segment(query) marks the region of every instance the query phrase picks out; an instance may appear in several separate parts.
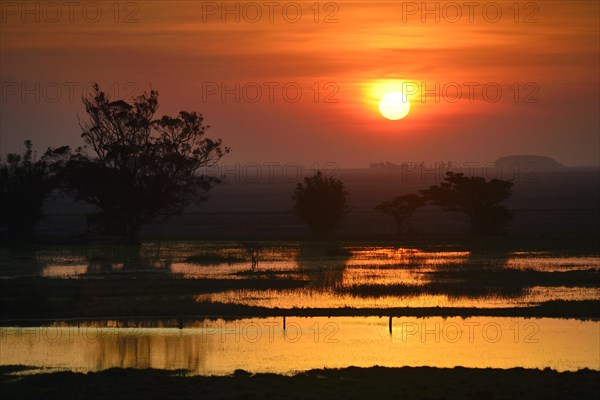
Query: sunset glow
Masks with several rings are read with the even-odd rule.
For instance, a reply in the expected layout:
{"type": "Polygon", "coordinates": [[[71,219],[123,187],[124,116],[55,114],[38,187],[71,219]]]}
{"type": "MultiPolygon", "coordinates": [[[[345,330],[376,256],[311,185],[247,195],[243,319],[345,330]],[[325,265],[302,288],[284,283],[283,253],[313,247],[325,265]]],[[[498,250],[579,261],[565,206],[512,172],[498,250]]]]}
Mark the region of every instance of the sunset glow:
{"type": "Polygon", "coordinates": [[[421,2],[357,1],[318,4],[318,13],[313,3],[298,3],[303,15],[297,19],[295,8],[282,3],[271,12],[261,3],[240,3],[238,13],[222,11],[220,2],[156,1],[121,7],[115,24],[115,10],[106,7],[99,22],[89,23],[82,15],[82,8],[75,10],[72,24],[65,9],[62,23],[45,22],[24,24],[19,10],[8,9],[1,24],[2,46],[1,72],[3,103],[1,154],[18,149],[25,134],[41,146],[78,143],[77,114],[82,112],[80,98],[89,82],[98,82],[115,96],[132,96],[155,87],[162,97],[161,114],[188,108],[203,113],[216,133],[236,149],[229,158],[229,162],[282,162],[293,160],[301,164],[334,161],[340,166],[362,167],[379,160],[429,162],[444,160],[487,162],[516,151],[525,154],[545,154],[572,165],[598,164],[598,73],[598,1],[565,1],[539,2],[537,10],[527,3],[500,2],[470,10],[459,3],[440,2],[438,14],[421,15],[421,2]],[[399,124],[387,123],[377,108],[384,93],[403,92],[410,102],[410,114],[399,124]],[[364,152],[363,135],[377,136],[371,155],[364,152]],[[344,149],[333,161],[325,149],[337,146],[342,136],[344,149]],[[502,18],[494,19],[496,7],[502,8],[502,18]],[[458,3],[462,17],[454,19],[458,3]],[[288,126],[285,135],[280,134],[283,122],[288,126]],[[393,134],[400,125],[404,135],[393,134]],[[255,5],[262,7],[259,19],[255,5]]]}
{"type": "Polygon", "coordinates": [[[410,104],[407,98],[403,93],[399,92],[389,92],[384,95],[381,99],[379,103],[379,109],[382,115],[386,118],[390,120],[398,120],[403,118],[409,113],[410,109],[410,104]]]}
{"type": "Polygon", "coordinates": [[[2,0],[0,4],[0,373],[3,399],[85,398],[89,400],[152,398],[185,400],[258,399],[526,399],[597,400],[600,380],[600,113],[600,0],[333,0],[262,1],[244,0],[84,0],[80,1],[2,0]]]}

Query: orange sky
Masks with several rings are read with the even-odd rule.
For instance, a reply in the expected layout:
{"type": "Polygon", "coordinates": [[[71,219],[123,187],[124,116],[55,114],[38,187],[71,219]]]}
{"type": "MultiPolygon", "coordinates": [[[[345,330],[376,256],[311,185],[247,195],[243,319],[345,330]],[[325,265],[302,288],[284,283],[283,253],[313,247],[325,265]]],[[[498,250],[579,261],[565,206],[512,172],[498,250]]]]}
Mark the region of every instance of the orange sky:
{"type": "Polygon", "coordinates": [[[161,113],[172,113],[182,109],[203,112],[214,133],[234,149],[224,162],[296,162],[306,165],[331,161],[343,166],[367,166],[370,161],[424,161],[487,162],[508,154],[545,154],[569,165],[597,165],[599,161],[599,6],[597,1],[519,1],[518,14],[513,1],[483,2],[471,10],[461,2],[426,2],[429,11],[439,7],[439,23],[434,12],[425,15],[422,2],[376,1],[317,2],[320,13],[316,14],[315,2],[276,2],[271,16],[268,2],[226,2],[229,8],[240,12],[222,15],[222,2],[180,1],[119,2],[118,14],[113,1],[81,2],[71,10],[54,2],[2,2],[0,20],[0,77],[1,81],[0,152],[16,151],[25,138],[32,138],[38,147],[80,144],[76,115],[83,117],[80,101],[83,85],[96,80],[110,92],[123,98],[152,87],[160,92],[161,113]],[[411,113],[401,121],[387,121],[377,111],[378,96],[403,81],[409,88],[426,87],[439,95],[422,98],[419,92],[411,97],[411,113]],[[473,99],[465,82],[471,82],[473,99]],[[464,97],[455,99],[459,87],[464,97]],[[291,101],[300,92],[298,102],[291,101]]]}

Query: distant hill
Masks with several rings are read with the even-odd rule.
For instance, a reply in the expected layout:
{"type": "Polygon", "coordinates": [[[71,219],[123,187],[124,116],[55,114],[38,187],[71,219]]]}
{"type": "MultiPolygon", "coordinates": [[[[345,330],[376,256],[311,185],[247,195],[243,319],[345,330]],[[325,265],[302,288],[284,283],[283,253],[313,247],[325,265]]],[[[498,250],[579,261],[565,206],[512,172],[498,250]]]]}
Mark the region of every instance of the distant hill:
{"type": "Polygon", "coordinates": [[[500,157],[495,162],[498,166],[504,170],[509,170],[517,165],[521,167],[529,165],[535,165],[538,171],[564,169],[564,165],[549,157],[533,155],[512,155],[510,156],[500,157]]]}

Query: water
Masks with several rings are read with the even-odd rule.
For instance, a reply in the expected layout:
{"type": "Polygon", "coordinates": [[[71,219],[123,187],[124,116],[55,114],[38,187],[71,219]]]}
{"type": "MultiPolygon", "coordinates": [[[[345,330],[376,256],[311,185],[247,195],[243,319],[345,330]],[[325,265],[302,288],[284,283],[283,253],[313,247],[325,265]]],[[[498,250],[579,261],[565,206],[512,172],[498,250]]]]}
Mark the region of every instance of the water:
{"type": "MultiPolygon", "coordinates": [[[[553,300],[600,300],[598,281],[600,266],[599,255],[549,251],[500,251],[452,246],[415,247],[300,243],[261,243],[258,257],[252,262],[252,245],[229,242],[175,242],[166,244],[146,244],[140,247],[96,246],[64,247],[57,246],[25,251],[0,249],[0,279],[10,286],[14,282],[59,283],[71,280],[68,286],[39,284],[49,288],[79,288],[78,280],[86,280],[95,295],[82,298],[93,305],[109,304],[104,315],[119,315],[119,304],[130,302],[154,309],[156,298],[170,311],[169,304],[209,302],[283,308],[400,307],[527,307],[553,300]],[[207,285],[189,286],[183,294],[182,280],[203,280],[207,285]],[[132,282],[138,282],[134,295],[125,288],[132,282]],[[212,284],[218,280],[221,290],[209,293],[212,284]],[[114,287],[121,297],[115,298],[114,287]]],[[[250,318],[233,320],[159,321],[110,320],[81,323],[50,322],[50,326],[12,327],[9,320],[0,321],[0,365],[18,364],[77,371],[96,371],[114,367],[133,368],[185,369],[193,374],[229,374],[237,369],[287,374],[315,368],[367,367],[376,365],[392,367],[411,366],[498,368],[551,368],[560,371],[600,368],[600,322],[570,319],[474,317],[470,318],[412,317],[393,318],[391,328],[386,317],[287,318],[285,331],[282,318],[250,318]]],[[[52,303],[57,293],[43,293],[52,303]]],[[[18,289],[10,295],[19,297],[18,289]]]]}
{"type": "Polygon", "coordinates": [[[495,308],[533,306],[546,301],[555,300],[579,301],[584,300],[598,300],[599,292],[597,288],[545,287],[536,286],[527,289],[522,295],[507,297],[492,293],[488,295],[475,297],[469,296],[436,295],[424,293],[417,295],[396,296],[382,295],[359,296],[350,294],[342,294],[323,289],[248,290],[243,289],[221,292],[214,294],[200,294],[195,299],[200,302],[212,302],[264,307],[278,307],[283,309],[300,308],[342,308],[346,307],[361,308],[427,307],[460,307],[495,308]]]}
{"type": "Polygon", "coordinates": [[[228,242],[174,242],[166,244],[145,244],[141,248],[113,247],[47,248],[24,254],[4,254],[0,278],[9,279],[18,276],[39,276],[47,278],[80,279],[100,278],[113,275],[160,274],[165,278],[194,279],[225,279],[230,280],[263,279],[273,283],[271,288],[226,290],[208,294],[198,293],[196,301],[285,308],[304,307],[324,308],[329,307],[517,307],[530,306],[553,300],[600,300],[598,285],[600,258],[595,254],[569,254],[547,251],[490,251],[486,249],[464,249],[448,246],[437,246],[425,250],[412,247],[297,243],[261,243],[257,264],[253,268],[251,253],[244,244],[228,242]],[[278,288],[276,279],[296,279],[302,287],[293,289],[278,288]]]}
{"type": "Polygon", "coordinates": [[[107,321],[76,325],[61,324],[45,327],[0,327],[0,365],[18,364],[77,371],[97,371],[115,367],[132,368],[184,369],[193,374],[212,375],[230,374],[237,369],[285,374],[317,368],[367,367],[376,365],[391,367],[413,366],[495,368],[550,368],[560,371],[573,371],[584,368],[600,370],[600,322],[543,318],[539,319],[482,317],[466,318],[421,318],[405,317],[393,319],[391,333],[388,319],[376,317],[287,318],[285,331],[282,318],[255,318],[227,321],[220,319],[188,322],[179,330],[177,321],[142,323],[107,321]]]}

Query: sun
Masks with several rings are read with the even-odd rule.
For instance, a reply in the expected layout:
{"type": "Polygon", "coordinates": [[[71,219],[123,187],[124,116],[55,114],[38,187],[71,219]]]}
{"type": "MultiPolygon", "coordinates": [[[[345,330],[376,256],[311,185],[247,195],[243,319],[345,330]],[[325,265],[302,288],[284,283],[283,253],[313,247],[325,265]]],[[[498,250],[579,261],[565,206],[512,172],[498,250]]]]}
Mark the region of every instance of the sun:
{"type": "Polygon", "coordinates": [[[381,99],[379,103],[379,110],[382,115],[386,118],[390,120],[399,120],[407,116],[410,110],[410,103],[408,100],[407,96],[400,92],[387,92],[381,99]]]}
{"type": "Polygon", "coordinates": [[[389,120],[396,121],[407,117],[408,114],[417,112],[420,105],[416,96],[420,93],[418,81],[401,78],[396,79],[381,79],[362,82],[363,98],[365,103],[368,107],[371,117],[376,118],[380,115],[389,120]],[[377,116],[374,116],[375,112],[377,116]]]}

